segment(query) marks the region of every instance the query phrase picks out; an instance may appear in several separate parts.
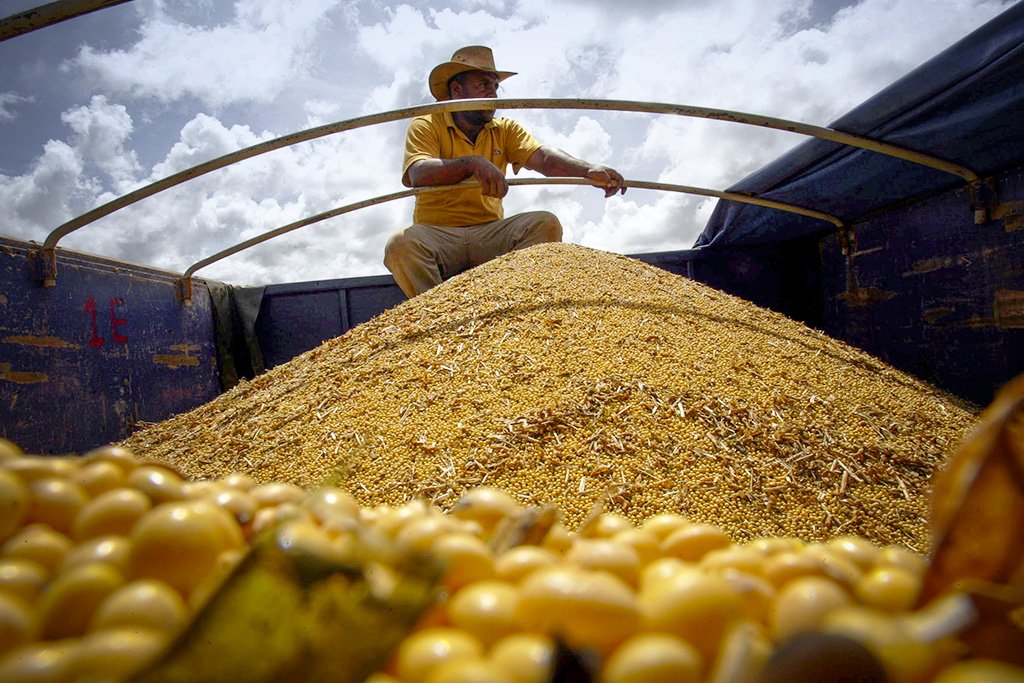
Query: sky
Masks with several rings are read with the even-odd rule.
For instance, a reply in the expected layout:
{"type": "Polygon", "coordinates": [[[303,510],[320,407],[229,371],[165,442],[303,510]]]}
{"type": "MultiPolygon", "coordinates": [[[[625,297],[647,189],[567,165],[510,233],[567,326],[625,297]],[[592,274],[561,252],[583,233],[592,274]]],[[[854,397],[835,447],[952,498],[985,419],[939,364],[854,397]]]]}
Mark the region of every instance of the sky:
{"type": "MultiPolygon", "coordinates": [[[[427,73],[463,45],[488,44],[500,69],[519,73],[502,84],[501,97],[619,99],[682,104],[743,111],[824,126],[1008,8],[1017,0],[406,0],[134,0],[0,42],[0,235],[39,242],[62,223],[128,192],[218,156],[306,128],[434,101],[427,89],[427,73]]],[[[302,142],[205,175],[114,213],[63,238],[59,246],[178,272],[228,246],[307,216],[402,189],[400,174],[406,121],[397,121],[302,142]]],[[[625,112],[517,110],[504,114],[519,121],[542,142],[588,161],[613,166],[627,178],[724,190],[805,139],[794,134],[725,122],[625,112]]],[[[568,242],[626,255],[691,247],[715,207],[715,198],[637,189],[606,200],[598,189],[579,186],[512,187],[505,201],[506,213],[544,208],[559,215],[568,242]]],[[[239,285],[261,285],[385,274],[381,256],[388,236],[411,222],[413,199],[406,198],[317,223],[217,262],[195,275],[239,285]]],[[[0,0],[0,17],[45,4],[43,0],[0,0]]]]}

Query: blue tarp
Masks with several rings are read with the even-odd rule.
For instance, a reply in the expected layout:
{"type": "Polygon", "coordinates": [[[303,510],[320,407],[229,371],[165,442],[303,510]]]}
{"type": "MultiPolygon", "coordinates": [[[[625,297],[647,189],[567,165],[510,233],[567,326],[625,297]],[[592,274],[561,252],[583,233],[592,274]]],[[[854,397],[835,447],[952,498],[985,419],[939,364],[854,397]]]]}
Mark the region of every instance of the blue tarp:
{"type": "MultiPolygon", "coordinates": [[[[961,164],[984,177],[1024,162],[1024,2],[1020,2],[828,126],[834,129],[867,136],[961,164]]],[[[885,155],[812,138],[728,189],[831,213],[851,223],[867,214],[920,197],[966,185],[960,177],[885,155]]],[[[694,246],[722,247],[776,242],[831,230],[831,224],[780,211],[721,200],[694,246]]]]}

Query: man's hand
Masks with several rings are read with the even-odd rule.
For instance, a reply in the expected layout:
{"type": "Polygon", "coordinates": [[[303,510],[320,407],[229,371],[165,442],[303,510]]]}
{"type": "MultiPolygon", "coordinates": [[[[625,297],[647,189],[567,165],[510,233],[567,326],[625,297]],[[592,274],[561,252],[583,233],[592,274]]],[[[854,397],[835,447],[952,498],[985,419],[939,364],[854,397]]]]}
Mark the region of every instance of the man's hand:
{"type": "Polygon", "coordinates": [[[624,194],[626,190],[625,181],[623,177],[616,170],[602,165],[594,165],[587,169],[585,177],[603,188],[605,193],[606,198],[620,192],[624,194]]]}
{"type": "Polygon", "coordinates": [[[472,175],[475,180],[480,183],[481,191],[484,196],[502,198],[507,194],[509,187],[506,177],[493,163],[481,156],[465,157],[472,165],[472,175]]]}

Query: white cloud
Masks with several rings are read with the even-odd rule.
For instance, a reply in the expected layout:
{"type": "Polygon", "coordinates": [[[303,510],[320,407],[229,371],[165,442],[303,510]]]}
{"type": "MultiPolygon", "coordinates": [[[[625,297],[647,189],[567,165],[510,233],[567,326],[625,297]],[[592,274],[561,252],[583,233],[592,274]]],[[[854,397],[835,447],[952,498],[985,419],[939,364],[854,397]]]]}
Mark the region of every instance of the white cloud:
{"type": "Polygon", "coordinates": [[[134,151],[124,147],[133,129],[132,119],[123,105],[108,103],[107,98],[101,95],[92,96],[90,104],[63,112],[61,120],[73,129],[73,146],[82,157],[96,164],[98,168],[107,174],[118,191],[125,193],[134,182],[138,173],[141,169],[134,151]]]}
{"type": "MultiPolygon", "coordinates": [[[[82,70],[94,80],[96,97],[63,113],[67,137],[47,142],[30,167],[0,179],[0,201],[10,209],[0,218],[0,232],[37,239],[70,217],[126,191],[213,158],[309,126],[430,101],[426,83],[428,71],[465,43],[491,45],[499,68],[520,72],[502,85],[506,97],[576,97],[662,101],[734,109],[825,125],[1008,6],[996,0],[862,0],[812,27],[810,0],[656,1],[625,13],[620,2],[593,0],[552,3],[547,0],[451,0],[447,3],[321,0],[240,0],[227,10],[223,0],[204,0],[181,6],[154,0],[136,5],[143,19],[135,44],[121,51],[82,46],[66,78],[82,70]],[[171,131],[151,107],[153,99],[191,107],[171,131]],[[184,21],[187,11],[219,17],[201,25],[184,21]],[[160,141],[142,155],[139,139],[160,141]]],[[[245,238],[313,214],[399,189],[404,120],[309,141],[216,171],[113,214],[67,238],[63,245],[178,271],[245,238]]],[[[521,110],[502,113],[522,121],[541,141],[587,160],[614,166],[630,178],[724,189],[804,139],[791,134],[699,119],[606,112],[521,110]]],[[[638,190],[608,200],[588,187],[514,187],[506,200],[506,212],[543,208],[559,214],[569,241],[627,254],[691,246],[716,203],[705,198],[638,190]]],[[[199,274],[237,284],[261,284],[384,273],[381,257],[386,236],[411,220],[411,199],[352,213],[299,230],[213,265],[199,274]]],[[[0,94],[0,120],[14,115],[13,93],[0,94]]]]}
{"type": "Polygon", "coordinates": [[[239,0],[235,5],[235,16],[231,22],[208,27],[184,25],[159,9],[139,28],[140,38],[130,49],[103,51],[84,44],[72,65],[96,79],[102,86],[113,92],[170,101],[191,96],[216,108],[235,102],[268,103],[296,80],[308,77],[313,61],[309,48],[318,30],[331,24],[326,17],[342,0],[294,0],[285,3],[239,0]]]}
{"type": "Polygon", "coordinates": [[[32,98],[19,95],[13,92],[2,92],[0,95],[0,122],[9,121],[16,119],[17,115],[12,109],[14,105],[25,102],[33,102],[32,98]]]}
{"type": "Polygon", "coordinates": [[[0,231],[7,234],[20,235],[27,239],[41,241],[50,231],[71,217],[71,202],[83,187],[81,159],[74,149],[64,142],[52,140],[45,144],[43,153],[26,173],[16,177],[0,176],[0,204],[6,208],[0,215],[0,231]]]}

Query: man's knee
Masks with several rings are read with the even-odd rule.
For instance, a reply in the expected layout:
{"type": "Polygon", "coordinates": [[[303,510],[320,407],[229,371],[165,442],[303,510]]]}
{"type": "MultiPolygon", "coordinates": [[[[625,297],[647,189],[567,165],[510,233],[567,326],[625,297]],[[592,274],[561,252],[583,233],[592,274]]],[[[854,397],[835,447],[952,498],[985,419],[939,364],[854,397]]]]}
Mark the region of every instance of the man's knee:
{"type": "Polygon", "coordinates": [[[533,211],[528,214],[530,220],[526,240],[530,245],[547,242],[559,242],[562,240],[563,230],[560,221],[556,215],[547,211],[533,211]]]}
{"type": "Polygon", "coordinates": [[[542,234],[546,237],[546,241],[551,242],[559,242],[562,240],[563,230],[560,221],[556,215],[550,212],[544,211],[540,211],[542,218],[542,234]]]}
{"type": "Polygon", "coordinates": [[[401,263],[411,258],[422,258],[428,251],[424,243],[411,234],[409,228],[397,232],[390,236],[385,246],[384,253],[384,262],[391,270],[391,264],[401,263]]]}

